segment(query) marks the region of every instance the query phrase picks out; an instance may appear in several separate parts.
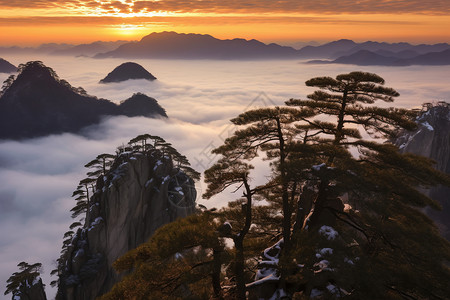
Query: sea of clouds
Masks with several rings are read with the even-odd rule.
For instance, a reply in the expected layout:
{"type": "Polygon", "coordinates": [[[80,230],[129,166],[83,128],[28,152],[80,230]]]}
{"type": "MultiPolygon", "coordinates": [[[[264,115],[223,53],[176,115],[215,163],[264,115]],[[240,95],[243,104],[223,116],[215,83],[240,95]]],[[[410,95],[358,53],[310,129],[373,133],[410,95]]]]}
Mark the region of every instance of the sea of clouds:
{"type": "MultiPolygon", "coordinates": [[[[376,73],[386,79],[386,85],[397,89],[401,95],[393,105],[408,108],[419,106],[424,102],[450,99],[450,87],[448,83],[449,66],[424,67],[420,66],[404,67],[363,67],[347,65],[311,65],[293,61],[243,61],[179,60],[135,60],[159,79],[155,81],[135,80],[111,84],[99,84],[99,80],[126,60],[114,59],[96,60],[84,57],[74,58],[69,57],[17,56],[4,58],[17,65],[31,60],[41,60],[56,71],[60,78],[65,79],[74,86],[82,86],[89,94],[117,102],[127,99],[135,92],[141,92],[155,98],[166,109],[169,120],[158,119],[118,117],[107,117],[99,124],[87,128],[82,135],[64,134],[20,141],[0,141],[0,299],[10,299],[10,295],[3,296],[7,278],[17,270],[16,264],[23,260],[31,263],[42,262],[44,266],[43,278],[49,298],[53,298],[55,291],[48,286],[51,280],[49,273],[55,266],[55,261],[59,256],[63,236],[72,222],[69,210],[74,204],[71,194],[87,171],[82,166],[101,153],[114,153],[116,148],[143,132],[161,136],[189,158],[193,167],[202,172],[216,160],[209,150],[220,145],[235,128],[229,124],[229,119],[248,109],[270,105],[281,105],[290,98],[304,98],[314,90],[303,85],[307,79],[318,76],[331,76],[356,70],[361,70],[376,73]]],[[[210,200],[197,200],[208,207],[226,205],[227,200],[237,198],[239,194],[225,194],[210,200]]],[[[255,181],[264,177],[263,172],[254,172],[255,181]]],[[[198,186],[200,193],[207,188],[200,182],[198,186]]],[[[6,79],[8,74],[0,74],[0,81],[6,79]]]]}

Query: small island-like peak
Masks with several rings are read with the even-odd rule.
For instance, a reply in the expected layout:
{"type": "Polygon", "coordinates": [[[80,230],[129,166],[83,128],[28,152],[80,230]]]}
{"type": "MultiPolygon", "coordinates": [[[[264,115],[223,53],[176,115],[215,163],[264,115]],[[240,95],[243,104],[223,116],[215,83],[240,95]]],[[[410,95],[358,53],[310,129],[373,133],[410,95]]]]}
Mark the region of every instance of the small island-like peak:
{"type": "Polygon", "coordinates": [[[120,82],[132,79],[144,79],[152,81],[158,79],[145,69],[145,68],[138,64],[133,62],[126,62],[117,67],[104,78],[105,79],[100,80],[100,83],[120,82]]]}

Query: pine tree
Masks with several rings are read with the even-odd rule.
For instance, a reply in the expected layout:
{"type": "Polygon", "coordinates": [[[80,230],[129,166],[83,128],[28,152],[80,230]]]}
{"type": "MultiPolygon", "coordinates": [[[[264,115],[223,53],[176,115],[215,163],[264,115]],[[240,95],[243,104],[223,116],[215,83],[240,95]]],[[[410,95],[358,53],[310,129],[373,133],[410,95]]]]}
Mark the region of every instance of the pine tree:
{"type": "MultiPolygon", "coordinates": [[[[387,299],[399,297],[424,298],[430,297],[431,290],[427,290],[434,280],[441,282],[444,274],[449,274],[445,263],[449,256],[448,243],[440,237],[434,224],[417,209],[426,206],[438,208],[437,204],[419,191],[418,187],[427,187],[439,183],[450,184],[449,177],[436,171],[428,159],[409,154],[400,154],[395,146],[383,142],[396,135],[400,128],[411,129],[416,126],[410,117],[412,113],[405,110],[370,106],[377,100],[391,102],[398,94],[394,89],[384,87],[384,80],[376,74],[354,72],[340,75],[335,78],[323,77],[311,79],[305,84],[322,89],[308,96],[309,100],[291,100],[286,103],[291,106],[308,107],[319,113],[335,117],[335,123],[326,123],[322,121],[312,121],[303,126],[311,133],[319,133],[320,139],[310,140],[310,144],[323,147],[326,151],[317,153],[317,161],[308,183],[317,191],[313,196],[313,208],[301,232],[297,232],[297,261],[310,261],[309,270],[321,264],[314,259],[305,258],[306,244],[310,243],[317,255],[329,241],[319,233],[333,227],[339,228],[335,246],[341,249],[341,254],[336,253],[335,258],[341,255],[338,269],[329,264],[308,277],[308,267],[302,268],[294,281],[305,283],[303,294],[324,293],[330,298],[345,295],[351,298],[378,299],[387,299]],[[361,276],[361,268],[371,266],[369,276],[361,276]],[[411,247],[426,236],[432,245],[425,243],[411,247]],[[362,139],[361,129],[371,136],[371,140],[362,139]],[[346,260],[352,260],[354,267],[349,269],[347,264],[341,264],[346,260]],[[350,208],[344,211],[343,198],[347,198],[346,203],[350,208]],[[396,260],[406,267],[399,270],[396,260]],[[433,257],[432,261],[418,257],[433,257]]],[[[442,297],[448,290],[444,284],[438,284],[433,296],[442,297]]],[[[298,147],[300,161],[303,148],[294,144],[294,149],[298,147]]]]}
{"type": "MultiPolygon", "coordinates": [[[[395,146],[387,142],[401,129],[413,129],[415,125],[411,118],[415,113],[404,109],[375,107],[375,101],[391,102],[399,95],[395,90],[384,86],[384,80],[376,74],[360,72],[339,75],[335,78],[321,77],[310,79],[306,84],[320,89],[308,96],[309,100],[290,99],[285,107],[264,108],[246,112],[231,121],[236,125],[242,127],[213,152],[222,156],[218,162],[205,172],[205,181],[209,185],[204,197],[208,199],[232,186],[242,191],[243,198],[230,202],[228,207],[214,212],[204,210],[197,215],[165,226],[145,245],[119,259],[116,265],[118,270],[135,270],[106,297],[127,298],[163,297],[186,295],[179,289],[182,285],[193,295],[200,298],[206,290],[213,291],[217,297],[226,296],[243,299],[245,295],[246,271],[254,267],[258,252],[276,259],[264,263],[272,267],[260,265],[257,274],[265,276],[270,271],[273,278],[278,278],[278,287],[272,295],[256,295],[252,296],[276,297],[285,294],[296,299],[320,298],[377,299],[445,299],[450,292],[446,278],[450,278],[450,244],[440,236],[436,227],[420,210],[425,207],[439,208],[438,204],[423,193],[423,189],[438,184],[450,185],[450,177],[435,170],[431,160],[411,154],[400,154],[395,146]],[[260,154],[264,154],[272,173],[265,184],[253,187],[249,185],[253,170],[252,163],[260,154]],[[221,269],[235,277],[236,291],[233,295],[224,291],[223,285],[231,283],[219,275],[221,269]],[[201,256],[191,257],[189,250],[183,263],[174,258],[176,253],[185,255],[186,245],[199,247],[201,256]],[[232,250],[221,249],[221,237],[230,237],[236,242],[232,250]],[[211,275],[209,282],[195,272],[197,267],[211,275]],[[267,205],[254,205],[255,198],[264,200],[267,205]],[[155,270],[166,269],[156,277],[155,270]],[[275,245],[266,249],[268,241],[275,245]]],[[[163,139],[154,139],[154,145],[166,155],[177,156],[163,139]]]]}
{"type": "Polygon", "coordinates": [[[99,155],[94,159],[87,164],[83,167],[95,169],[94,170],[87,173],[88,177],[91,177],[96,178],[100,176],[105,176],[107,171],[108,171],[112,164],[116,156],[111,154],[104,153],[99,155]]]}
{"type": "Polygon", "coordinates": [[[115,262],[113,266],[119,272],[133,270],[131,274],[125,277],[123,281],[115,285],[111,291],[99,298],[103,300],[112,299],[204,299],[215,293],[213,287],[218,284],[220,292],[220,282],[213,282],[220,279],[215,272],[221,271],[214,268],[217,258],[216,253],[222,253],[223,246],[220,241],[217,230],[218,226],[214,221],[214,214],[209,212],[199,215],[193,215],[165,225],[158,229],[148,242],[129,252],[115,262]]]}
{"type": "Polygon", "coordinates": [[[75,199],[77,202],[75,206],[70,210],[72,213],[72,218],[75,218],[84,213],[86,213],[86,219],[89,212],[90,204],[90,196],[91,198],[90,190],[93,194],[94,185],[96,178],[89,178],[82,179],[77,187],[77,189],[73,192],[72,197],[76,197],[75,199]]]}
{"type": "Polygon", "coordinates": [[[13,296],[13,298],[18,297],[22,300],[21,296],[26,297],[28,291],[40,278],[40,274],[42,270],[42,263],[29,264],[25,262],[21,262],[17,265],[19,268],[20,272],[14,272],[7,281],[6,291],[5,291],[4,295],[11,293],[13,296]]]}
{"type": "Polygon", "coordinates": [[[205,181],[208,185],[208,188],[204,195],[207,199],[233,185],[244,186],[243,196],[247,201],[242,205],[242,209],[244,217],[244,223],[240,230],[235,234],[231,234],[231,225],[228,223],[224,223],[228,230],[224,235],[233,239],[236,250],[235,261],[236,287],[236,299],[246,299],[245,281],[244,274],[245,263],[244,252],[244,239],[249,231],[252,220],[252,203],[255,190],[250,187],[249,180],[249,171],[254,168],[238,159],[230,160],[228,158],[233,157],[233,152],[228,149],[221,153],[224,157],[212,167],[205,171],[205,181]]]}
{"type": "MultiPolygon", "coordinates": [[[[280,204],[283,217],[281,226],[283,235],[284,250],[287,254],[290,250],[292,214],[292,200],[289,193],[291,189],[297,185],[297,181],[292,178],[289,170],[290,150],[289,144],[292,140],[299,129],[294,126],[294,123],[300,120],[305,120],[314,115],[314,111],[310,109],[297,109],[286,107],[277,107],[259,109],[246,112],[231,120],[235,125],[246,126],[245,129],[237,130],[231,137],[226,140],[224,145],[213,151],[227,157],[228,160],[244,159],[249,161],[257,157],[259,152],[263,151],[272,163],[273,178],[266,185],[266,187],[260,187],[259,192],[268,194],[267,189],[272,192],[268,200],[280,204]],[[229,153],[233,149],[233,154],[229,153]]],[[[286,274],[285,268],[281,264],[280,269],[281,286],[283,286],[286,274]]]]}
{"type": "MultiPolygon", "coordinates": [[[[359,241],[360,256],[384,253],[385,247],[378,243],[395,245],[391,232],[402,232],[404,224],[382,221],[394,218],[403,212],[417,212],[417,208],[427,206],[436,207],[436,203],[418,191],[416,187],[426,187],[439,183],[449,183],[448,178],[433,169],[430,161],[416,156],[399,154],[394,146],[383,143],[402,129],[411,129],[416,126],[411,119],[412,113],[404,109],[382,108],[371,106],[378,100],[390,102],[399,94],[394,90],[384,86],[384,80],[378,75],[360,72],[338,75],[336,79],[325,77],[311,79],[305,84],[322,89],[308,96],[309,100],[291,100],[287,102],[290,108],[261,109],[247,112],[232,120],[233,124],[248,126],[244,129],[239,130],[215,152],[230,150],[231,145],[237,145],[236,157],[250,160],[257,156],[259,151],[263,151],[272,162],[273,177],[259,193],[267,200],[281,205],[283,214],[283,248],[280,264],[280,289],[299,290],[308,296],[317,286],[330,284],[336,280],[334,275],[319,284],[313,275],[306,283],[293,275],[305,273],[291,260],[306,261],[306,257],[291,255],[299,249],[312,249],[304,244],[309,243],[317,251],[317,245],[326,243],[319,233],[323,231],[338,232],[332,227],[338,227],[348,235],[347,239],[337,242],[343,250],[355,241],[359,241]],[[342,199],[347,197],[347,205],[353,207],[352,214],[345,211],[342,199]],[[295,234],[295,251],[291,252],[291,233],[293,229],[295,234]],[[361,130],[370,136],[370,140],[363,140],[361,130]],[[294,214],[295,224],[290,218],[294,214]],[[293,208],[297,201],[297,211],[293,208]]],[[[436,251],[422,247],[421,251],[429,251],[434,254],[440,253],[437,273],[445,274],[444,262],[448,254],[446,243],[438,236],[431,222],[421,224],[440,250],[436,251]]],[[[403,218],[412,222],[416,219],[411,215],[403,218]]],[[[396,285],[399,294],[408,292],[396,285]]],[[[364,293],[354,291],[353,295],[362,297],[364,293]]],[[[390,286],[391,292],[394,286],[386,281],[384,286],[390,286]]],[[[346,290],[335,286],[340,293],[346,290]]],[[[315,261],[310,268],[318,267],[315,261]]]]}

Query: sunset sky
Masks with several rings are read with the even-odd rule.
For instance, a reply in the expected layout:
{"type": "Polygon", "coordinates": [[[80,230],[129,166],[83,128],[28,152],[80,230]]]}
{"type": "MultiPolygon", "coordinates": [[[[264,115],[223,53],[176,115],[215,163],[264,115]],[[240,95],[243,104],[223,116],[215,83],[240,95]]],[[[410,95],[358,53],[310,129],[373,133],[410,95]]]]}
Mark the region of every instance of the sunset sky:
{"type": "Polygon", "coordinates": [[[39,0],[0,0],[0,45],[33,45],[50,42],[82,43],[100,40],[106,41],[119,40],[136,40],[154,31],[174,31],[188,33],[207,33],[219,38],[253,38],[268,42],[289,43],[299,41],[327,41],[345,38],[361,41],[371,40],[384,41],[405,41],[415,43],[427,43],[450,42],[450,0],[254,0],[154,0],[150,1],[132,0],[57,0],[53,1],[39,0]]]}

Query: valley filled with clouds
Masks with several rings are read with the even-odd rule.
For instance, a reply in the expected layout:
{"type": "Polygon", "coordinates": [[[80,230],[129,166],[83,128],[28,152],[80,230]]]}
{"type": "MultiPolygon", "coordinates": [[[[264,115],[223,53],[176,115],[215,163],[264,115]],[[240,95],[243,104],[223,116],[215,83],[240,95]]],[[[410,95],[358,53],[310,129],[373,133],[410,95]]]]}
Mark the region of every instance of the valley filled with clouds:
{"type": "MultiPolygon", "coordinates": [[[[0,290],[4,290],[6,280],[16,268],[19,261],[42,262],[44,266],[44,281],[47,285],[48,297],[52,298],[49,273],[54,267],[54,262],[59,255],[63,235],[72,221],[69,210],[75,203],[71,196],[79,181],[85,177],[86,169],[82,166],[101,153],[114,153],[117,146],[125,144],[132,138],[143,133],[161,136],[188,158],[195,169],[202,172],[214,161],[214,156],[209,153],[211,149],[220,145],[233,129],[228,120],[249,109],[269,105],[281,105],[290,98],[304,98],[314,90],[307,87],[303,83],[310,78],[318,76],[335,76],[342,73],[358,70],[376,73],[386,79],[386,85],[399,91],[401,95],[394,103],[378,104],[382,106],[394,106],[406,108],[420,107],[422,103],[448,99],[450,88],[448,82],[449,66],[376,67],[359,67],[348,65],[318,65],[304,64],[297,61],[224,61],[200,60],[135,60],[159,79],[155,81],[137,80],[102,85],[98,81],[124,61],[119,59],[107,59],[97,60],[86,58],[16,56],[6,58],[16,65],[33,59],[41,60],[61,77],[76,87],[81,86],[91,95],[117,102],[127,99],[134,93],[141,92],[156,99],[167,112],[168,120],[139,117],[105,117],[101,123],[85,129],[81,135],[63,134],[19,141],[0,140],[0,246],[0,290]]],[[[227,197],[221,194],[221,198],[198,202],[209,207],[226,205],[227,197]]],[[[5,80],[9,75],[0,74],[0,80],[5,80]]],[[[200,182],[199,193],[206,188],[200,182]]],[[[230,198],[240,196],[229,194],[230,198]]]]}

